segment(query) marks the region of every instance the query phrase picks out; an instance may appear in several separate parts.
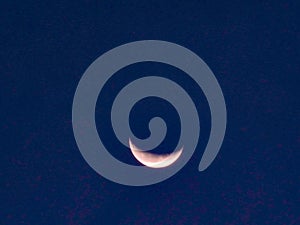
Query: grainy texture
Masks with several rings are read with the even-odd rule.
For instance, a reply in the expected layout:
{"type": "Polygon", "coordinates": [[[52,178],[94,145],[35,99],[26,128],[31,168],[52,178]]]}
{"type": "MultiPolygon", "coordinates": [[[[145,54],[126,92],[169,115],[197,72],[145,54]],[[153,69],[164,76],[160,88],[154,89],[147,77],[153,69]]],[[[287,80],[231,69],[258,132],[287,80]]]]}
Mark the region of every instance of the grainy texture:
{"type": "MultiPolygon", "coordinates": [[[[299,215],[296,206],[299,202],[299,154],[300,144],[299,123],[300,119],[299,90],[300,77],[299,72],[299,3],[292,1],[277,3],[266,1],[259,3],[240,1],[229,3],[225,1],[140,1],[136,2],[118,1],[102,1],[60,2],[44,1],[31,3],[7,1],[7,5],[1,3],[0,95],[1,113],[0,129],[1,139],[1,193],[0,224],[69,224],[120,224],[124,225],[171,224],[300,224],[299,215]],[[199,108],[201,127],[200,143],[193,158],[179,173],[162,183],[146,187],[128,187],[115,184],[101,177],[91,169],[81,156],[73,136],[71,119],[72,101],[77,84],[86,68],[101,54],[121,44],[142,39],[159,39],[177,43],[194,51],[210,66],[222,88],[228,109],[228,127],[222,148],[214,163],[205,171],[199,174],[197,167],[209,133],[209,111],[202,93],[181,72],[162,65],[137,65],[121,71],[107,86],[96,109],[96,116],[107,115],[110,102],[115,90],[128,81],[126,74],[136,78],[145,73],[163,73],[186,86],[199,108]]],[[[164,102],[152,103],[145,101],[133,110],[132,122],[133,130],[143,136],[147,135],[145,117],[133,117],[152,107],[150,113],[160,113],[167,118],[171,130],[164,145],[165,149],[176,144],[173,139],[178,136],[178,115],[164,102]]],[[[109,125],[97,117],[97,125],[109,130],[103,134],[108,146],[119,146],[115,138],[110,136],[109,125]]],[[[129,152],[116,149],[111,154],[126,162],[136,163],[129,152]]]]}

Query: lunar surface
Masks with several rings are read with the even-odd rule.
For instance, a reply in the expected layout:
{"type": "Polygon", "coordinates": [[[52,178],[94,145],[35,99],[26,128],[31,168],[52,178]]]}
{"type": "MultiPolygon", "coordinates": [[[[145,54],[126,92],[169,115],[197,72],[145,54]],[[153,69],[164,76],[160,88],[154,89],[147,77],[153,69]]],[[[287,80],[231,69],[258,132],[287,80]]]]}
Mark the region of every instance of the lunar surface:
{"type": "Polygon", "coordinates": [[[161,168],[166,167],[174,163],[180,156],[182,154],[183,148],[174,152],[170,154],[165,154],[163,155],[159,154],[155,154],[143,151],[142,151],[133,144],[129,138],[129,145],[132,153],[137,160],[144,165],[153,168],[161,168]]]}

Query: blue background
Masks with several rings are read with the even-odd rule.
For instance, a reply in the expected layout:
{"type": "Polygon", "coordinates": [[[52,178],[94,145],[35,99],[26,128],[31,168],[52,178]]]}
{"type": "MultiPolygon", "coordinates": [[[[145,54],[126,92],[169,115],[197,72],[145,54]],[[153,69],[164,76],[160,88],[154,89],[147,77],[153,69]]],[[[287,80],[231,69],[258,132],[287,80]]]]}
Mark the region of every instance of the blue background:
{"type": "MultiPolygon", "coordinates": [[[[1,142],[1,193],[0,224],[164,224],[300,224],[300,218],[295,206],[299,203],[299,153],[300,145],[299,122],[300,109],[299,100],[299,3],[292,1],[281,2],[273,1],[254,2],[234,1],[134,1],[86,1],[71,2],[50,1],[34,2],[10,1],[0,6],[1,62],[0,66],[1,142]],[[106,51],[125,43],[145,39],[155,39],[173,42],[189,48],[201,57],[211,68],[218,80],[225,96],[228,113],[228,123],[226,135],[221,151],[213,163],[206,171],[199,173],[197,168],[209,134],[209,110],[202,92],[191,84],[187,85],[195,101],[199,101],[202,127],[199,146],[189,163],[177,174],[162,183],[145,187],[128,187],[110,182],[93,171],[83,159],[78,149],[73,135],[71,119],[72,103],[76,87],[83,73],[94,60],[106,51]]],[[[98,128],[108,128],[109,124],[101,123],[102,116],[107,114],[109,105],[115,85],[126,84],[126,74],[138,75],[141,70],[149,73],[163,73],[176,76],[183,85],[189,82],[183,74],[163,65],[156,64],[125,68],[121,79],[112,80],[102,98],[103,102],[98,101],[96,117],[98,128]]],[[[168,118],[172,130],[164,144],[166,148],[174,145],[172,138],[178,136],[178,116],[166,102],[149,99],[133,109],[133,115],[141,115],[147,104],[153,104],[153,114],[159,113],[168,118]]],[[[132,127],[138,135],[147,137],[146,121],[135,121],[132,115],[132,127]]],[[[125,162],[136,163],[126,150],[111,153],[125,162]]],[[[103,135],[107,144],[117,144],[114,136],[103,135]]]]}

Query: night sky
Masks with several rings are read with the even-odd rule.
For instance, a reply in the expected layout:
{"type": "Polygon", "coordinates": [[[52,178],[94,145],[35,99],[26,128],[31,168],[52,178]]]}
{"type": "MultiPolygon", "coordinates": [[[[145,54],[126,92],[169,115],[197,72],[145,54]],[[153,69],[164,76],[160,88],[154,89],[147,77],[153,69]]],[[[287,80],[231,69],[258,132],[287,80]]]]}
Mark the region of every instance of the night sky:
{"type": "MultiPolygon", "coordinates": [[[[167,1],[84,1],[54,1],[8,1],[0,6],[0,81],[1,87],[0,91],[1,179],[1,192],[0,225],[25,224],[81,224],[172,225],[227,224],[300,224],[299,205],[300,107],[299,96],[300,73],[299,22],[300,6],[298,1],[261,1],[257,3],[249,1],[167,1]],[[162,74],[185,87],[196,104],[201,123],[201,132],[198,145],[192,158],[180,171],[169,179],[157,184],[143,187],[124,186],[110,181],[97,174],[84,160],[76,144],[72,128],[72,104],[75,91],[81,76],[93,61],[108,50],[129,42],[148,39],[162,40],[176,43],[190,49],[202,58],[214,73],[223,91],[226,103],[228,116],[226,135],[220,152],[209,168],[202,172],[198,172],[198,165],[208,140],[210,128],[210,114],[206,99],[201,90],[183,72],[164,64],[147,62],[129,66],[119,71],[109,80],[98,99],[95,117],[98,131],[106,146],[114,150],[110,153],[123,162],[139,165],[127,149],[118,142],[111,129],[109,120],[110,106],[119,89],[131,81],[145,74],[162,74]]],[[[149,134],[146,128],[148,119],[158,115],[165,119],[169,129],[162,149],[173,149],[181,129],[177,114],[170,104],[160,99],[148,98],[140,102],[133,108],[129,123],[137,136],[144,138],[149,134]]]]}

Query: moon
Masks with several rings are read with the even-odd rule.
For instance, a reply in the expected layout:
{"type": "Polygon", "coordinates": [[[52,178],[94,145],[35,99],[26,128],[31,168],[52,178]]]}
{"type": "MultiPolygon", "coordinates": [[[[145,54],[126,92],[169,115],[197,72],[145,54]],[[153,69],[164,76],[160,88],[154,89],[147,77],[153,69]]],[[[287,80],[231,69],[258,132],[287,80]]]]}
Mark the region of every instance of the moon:
{"type": "Polygon", "coordinates": [[[131,151],[133,155],[139,162],[148,167],[155,168],[161,168],[169,166],[175,162],[180,156],[182,154],[183,148],[183,146],[180,150],[170,153],[172,154],[168,154],[160,155],[142,151],[132,143],[130,139],[129,140],[129,144],[131,151]]]}

